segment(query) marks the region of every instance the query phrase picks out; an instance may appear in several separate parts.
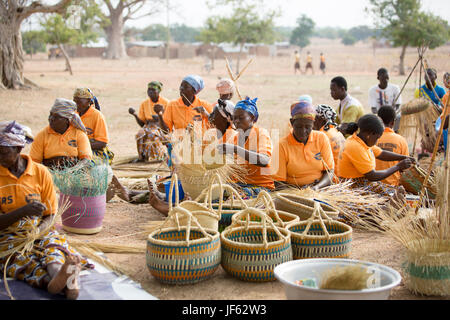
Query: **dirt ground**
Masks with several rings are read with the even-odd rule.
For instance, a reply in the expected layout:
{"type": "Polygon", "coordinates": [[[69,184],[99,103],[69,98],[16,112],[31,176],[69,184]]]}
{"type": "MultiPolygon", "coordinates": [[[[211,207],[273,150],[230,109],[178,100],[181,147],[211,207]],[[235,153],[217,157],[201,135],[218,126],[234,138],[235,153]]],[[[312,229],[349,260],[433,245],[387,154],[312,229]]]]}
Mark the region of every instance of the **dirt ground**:
{"type": "MultiPolygon", "coordinates": [[[[178,98],[178,86],[185,75],[193,73],[199,74],[205,79],[205,88],[200,94],[201,98],[211,102],[217,99],[216,85],[218,78],[227,76],[224,60],[217,60],[215,69],[209,75],[202,72],[203,58],[167,61],[154,58],[129,59],[122,61],[103,60],[99,58],[72,59],[74,75],[70,76],[64,69],[64,60],[49,61],[43,56],[25,61],[25,76],[41,86],[42,90],[20,91],[0,91],[0,119],[15,120],[30,127],[35,135],[48,124],[48,113],[56,97],[71,98],[75,87],[89,86],[98,98],[107,121],[110,134],[110,148],[118,156],[136,155],[134,136],[139,127],[127,112],[129,107],[139,108],[140,102],[146,98],[146,84],[152,80],[160,80],[164,85],[162,95],[170,99],[178,98]]],[[[288,131],[289,106],[300,94],[310,94],[316,103],[326,103],[336,107],[339,103],[331,99],[329,87],[331,78],[342,74],[349,82],[349,92],[367,106],[369,88],[377,83],[376,72],[379,67],[387,67],[391,72],[391,82],[402,86],[407,76],[397,76],[393,70],[400,54],[400,49],[379,49],[374,53],[369,43],[359,44],[353,47],[346,47],[335,41],[315,39],[309,48],[314,58],[315,75],[293,75],[293,49],[285,52],[286,56],[273,58],[265,57],[256,57],[238,84],[241,94],[259,98],[260,120],[257,124],[268,129],[280,129],[280,137],[288,131]],[[327,75],[318,74],[319,52],[324,52],[327,60],[327,75]]],[[[195,285],[185,286],[174,286],[162,285],[152,277],[147,269],[144,254],[127,255],[107,254],[112,261],[120,263],[134,280],[140,283],[144,289],[160,299],[285,299],[281,282],[257,284],[243,282],[230,277],[220,267],[210,279],[195,285]]],[[[147,205],[134,205],[121,202],[116,198],[108,204],[102,231],[98,235],[79,237],[112,243],[145,245],[147,236],[140,227],[149,220],[163,220],[163,216],[147,205]]],[[[354,230],[351,258],[381,263],[401,271],[402,247],[384,235],[354,230]]],[[[448,67],[449,46],[430,51],[427,55],[428,63],[438,70],[438,83],[442,84],[442,76],[448,67]]],[[[413,295],[401,284],[392,291],[391,299],[430,299],[413,295]]],[[[411,78],[403,94],[403,101],[412,100],[414,90],[419,84],[419,76],[417,71],[411,78]]],[[[409,48],[406,58],[407,68],[411,68],[417,60],[417,51],[409,48]]],[[[302,52],[302,68],[304,68],[305,52],[302,52]]]]}

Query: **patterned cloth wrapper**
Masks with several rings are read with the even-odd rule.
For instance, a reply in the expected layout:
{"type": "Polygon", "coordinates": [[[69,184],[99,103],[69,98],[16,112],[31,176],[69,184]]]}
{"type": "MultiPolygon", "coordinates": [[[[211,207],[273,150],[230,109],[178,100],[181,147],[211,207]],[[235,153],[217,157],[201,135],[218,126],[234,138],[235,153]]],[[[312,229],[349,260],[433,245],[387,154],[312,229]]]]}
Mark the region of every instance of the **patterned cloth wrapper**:
{"type": "MultiPolygon", "coordinates": [[[[15,253],[8,263],[6,273],[8,277],[23,281],[33,287],[45,289],[50,279],[49,275],[47,271],[47,266],[53,263],[57,263],[64,264],[67,254],[76,255],[80,257],[83,268],[93,269],[94,265],[91,264],[72,248],[71,248],[64,235],[59,234],[56,230],[52,229],[40,239],[35,241],[33,252],[15,253]]],[[[5,233],[5,229],[0,235],[0,253],[14,248],[14,242],[23,238],[25,231],[30,229],[33,226],[38,226],[41,221],[41,218],[36,217],[34,218],[21,219],[11,227],[19,229],[14,233],[5,233]]],[[[0,271],[3,274],[8,257],[0,258],[0,271]]]]}
{"type": "Polygon", "coordinates": [[[256,198],[260,192],[264,190],[264,191],[271,192],[272,190],[259,186],[249,184],[237,183],[236,185],[238,186],[237,190],[242,199],[245,200],[256,198]]]}
{"type": "Polygon", "coordinates": [[[204,82],[202,78],[200,76],[196,75],[188,75],[182,80],[185,81],[192,86],[195,92],[195,94],[198,94],[204,87],[204,82]]]}
{"type": "Polygon", "coordinates": [[[77,110],[75,102],[67,99],[61,98],[57,98],[54,103],[50,111],[50,112],[58,115],[69,120],[72,125],[82,131],[86,133],[86,129],[80,117],[76,112],[77,110]]]}
{"type": "Polygon", "coordinates": [[[148,84],[148,89],[152,88],[153,89],[154,89],[159,92],[161,92],[163,87],[163,84],[161,82],[157,81],[153,81],[149,83],[148,84]]]}
{"type": "Polygon", "coordinates": [[[112,151],[110,151],[108,147],[106,147],[100,150],[93,150],[93,154],[94,158],[100,159],[102,163],[103,162],[107,161],[109,165],[111,165],[115,155],[112,151]]]}
{"type": "Polygon", "coordinates": [[[335,122],[336,116],[337,118],[337,114],[334,109],[330,106],[322,104],[321,104],[316,107],[316,112],[318,117],[319,116],[326,120],[326,122],[324,126],[324,131],[328,131],[330,127],[330,125],[337,126],[335,122]]]}
{"type": "Polygon", "coordinates": [[[316,111],[312,104],[310,102],[306,101],[300,101],[292,104],[290,109],[291,111],[291,116],[293,120],[298,119],[302,119],[300,118],[314,120],[316,115],[316,111]]]}
{"type": "Polygon", "coordinates": [[[0,121],[0,146],[9,147],[25,147],[25,145],[33,142],[33,137],[30,128],[25,126],[21,125],[15,121],[0,121]]]}
{"type": "Polygon", "coordinates": [[[136,137],[138,148],[138,153],[144,157],[145,159],[152,160],[166,161],[169,158],[167,149],[162,142],[165,138],[163,134],[160,129],[154,126],[146,125],[137,133],[136,137]]]}
{"type": "Polygon", "coordinates": [[[247,98],[238,102],[235,107],[235,111],[237,109],[242,109],[253,115],[255,118],[254,122],[256,123],[259,117],[258,109],[256,103],[258,99],[259,98],[250,99],[249,97],[245,97],[247,98]]]}
{"type": "Polygon", "coordinates": [[[235,86],[233,81],[231,79],[225,78],[224,77],[216,86],[216,88],[220,95],[224,95],[233,93],[234,89],[235,86]]]}

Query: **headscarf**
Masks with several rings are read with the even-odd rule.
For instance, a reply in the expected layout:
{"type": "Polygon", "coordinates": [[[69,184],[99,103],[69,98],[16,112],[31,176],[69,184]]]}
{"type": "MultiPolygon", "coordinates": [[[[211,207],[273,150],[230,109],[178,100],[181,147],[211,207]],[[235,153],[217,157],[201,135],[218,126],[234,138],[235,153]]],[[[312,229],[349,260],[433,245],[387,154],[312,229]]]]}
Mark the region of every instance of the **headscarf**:
{"type": "Polygon", "coordinates": [[[85,88],[77,88],[74,93],[74,98],[76,97],[81,98],[90,99],[92,103],[94,103],[96,109],[100,111],[101,109],[101,108],[97,99],[89,88],[83,87],[85,88]]]}
{"type": "Polygon", "coordinates": [[[310,103],[311,105],[312,103],[312,97],[309,95],[302,95],[299,97],[299,101],[305,101],[310,103]]]}
{"type": "Polygon", "coordinates": [[[232,80],[227,78],[223,78],[216,86],[216,88],[220,95],[230,94],[233,93],[234,87],[235,86],[233,81],[232,80]]]}
{"type": "Polygon", "coordinates": [[[86,133],[86,129],[80,117],[77,113],[76,103],[70,100],[62,98],[57,98],[54,103],[50,111],[50,112],[58,115],[69,120],[74,127],[83,131],[86,133]]]}
{"type": "Polygon", "coordinates": [[[0,121],[0,146],[9,147],[25,147],[25,145],[33,142],[33,137],[30,128],[25,126],[21,125],[15,121],[0,121]]]}
{"type": "Polygon", "coordinates": [[[291,116],[293,120],[302,118],[305,119],[309,119],[314,121],[316,114],[316,112],[313,106],[310,102],[306,101],[301,101],[297,102],[294,102],[291,106],[290,111],[291,109],[291,116]]]}
{"type": "Polygon", "coordinates": [[[450,89],[450,73],[446,72],[444,75],[443,80],[444,80],[444,84],[447,89],[450,89]]]}
{"type": "Polygon", "coordinates": [[[329,106],[324,104],[319,104],[321,105],[316,106],[316,111],[317,115],[325,119],[326,121],[324,128],[325,131],[329,131],[330,125],[337,126],[335,122],[337,115],[335,111],[332,107],[329,106]]]}
{"type": "Polygon", "coordinates": [[[149,83],[148,84],[148,89],[152,88],[159,92],[163,91],[162,90],[163,84],[161,82],[157,81],[153,81],[149,83]]]}
{"type": "Polygon", "coordinates": [[[204,82],[202,78],[200,76],[196,75],[188,75],[182,80],[185,81],[193,87],[195,91],[195,94],[198,94],[204,87],[204,82]]]}
{"type": "Polygon", "coordinates": [[[259,117],[256,101],[259,99],[257,98],[251,99],[248,97],[245,98],[247,99],[238,102],[235,107],[235,111],[237,109],[243,109],[243,110],[248,112],[254,116],[255,118],[254,122],[258,122],[257,121],[259,117]]]}

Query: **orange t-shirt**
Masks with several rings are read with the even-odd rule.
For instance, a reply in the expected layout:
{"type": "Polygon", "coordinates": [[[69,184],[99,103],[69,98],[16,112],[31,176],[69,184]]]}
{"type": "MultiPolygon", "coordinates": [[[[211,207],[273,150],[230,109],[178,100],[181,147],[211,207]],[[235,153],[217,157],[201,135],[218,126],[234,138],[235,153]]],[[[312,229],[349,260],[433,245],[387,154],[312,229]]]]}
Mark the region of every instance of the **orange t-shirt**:
{"type": "MultiPolygon", "coordinates": [[[[407,156],[409,155],[408,145],[406,139],[400,135],[395,133],[391,128],[386,128],[382,136],[377,142],[377,146],[382,149],[388,151],[407,156]]],[[[376,159],[376,170],[385,170],[397,164],[399,161],[383,161],[376,159]]],[[[396,172],[381,182],[392,185],[397,186],[399,185],[401,176],[400,172],[396,172]]]]}
{"type": "MultiPolygon", "coordinates": [[[[254,125],[251,130],[247,140],[243,147],[240,143],[239,134],[234,135],[234,145],[239,145],[247,150],[266,155],[271,157],[273,149],[271,139],[267,130],[258,127],[254,125]]],[[[266,167],[260,167],[250,163],[241,157],[236,155],[238,164],[242,164],[248,174],[245,177],[245,183],[248,184],[264,187],[270,189],[274,189],[274,182],[271,173],[271,163],[266,167]]]]}
{"type": "Polygon", "coordinates": [[[339,169],[339,177],[344,178],[359,178],[364,177],[364,175],[376,169],[376,157],[381,154],[382,150],[378,146],[369,147],[355,133],[346,140],[343,151],[341,152],[338,163],[339,169]]]}
{"type": "MultiPolygon", "coordinates": [[[[446,93],[442,99],[443,107],[443,108],[440,118],[441,116],[441,120],[445,119],[444,118],[444,113],[445,107],[447,103],[449,97],[450,91],[446,93]]],[[[447,111],[447,115],[450,114],[450,106],[449,104],[447,111]]]]}
{"type": "Polygon", "coordinates": [[[27,166],[23,174],[18,178],[11,173],[7,168],[0,166],[0,184],[3,188],[0,188],[0,211],[5,214],[13,211],[26,205],[32,200],[39,201],[47,207],[43,214],[45,216],[57,213],[58,206],[55,189],[50,172],[42,165],[33,162],[30,156],[21,154],[23,158],[28,160],[27,166]]]}
{"type": "Polygon", "coordinates": [[[59,156],[68,157],[72,157],[82,159],[92,159],[92,152],[88,137],[84,132],[70,125],[66,132],[62,135],[56,132],[48,126],[39,132],[36,136],[31,146],[30,155],[34,162],[41,163],[44,159],[48,159],[59,156]]]}
{"type": "MultiPolygon", "coordinates": [[[[278,169],[274,168],[273,180],[280,181],[299,186],[307,185],[321,179],[325,170],[335,168],[331,146],[327,136],[322,132],[316,131],[312,131],[306,144],[301,143],[296,140],[292,133],[280,140],[278,148],[279,156],[278,169]]],[[[273,167],[275,162],[271,163],[273,167]]]]}
{"type": "MultiPolygon", "coordinates": [[[[199,113],[193,109],[202,105],[208,113],[212,113],[212,106],[207,102],[200,99],[196,96],[193,102],[190,106],[186,106],[183,101],[181,97],[179,99],[169,102],[164,112],[163,119],[170,131],[177,129],[186,129],[188,125],[194,123],[194,116],[200,116],[200,113],[199,113]]],[[[202,128],[205,129],[210,128],[209,124],[208,119],[202,117],[202,128]]]]}
{"type": "Polygon", "coordinates": [[[322,128],[321,127],[320,131],[325,133],[329,139],[333,155],[333,157],[335,165],[335,173],[338,177],[338,164],[339,156],[340,152],[344,145],[346,140],[342,133],[337,130],[334,126],[330,125],[328,131],[326,131],[322,128]]]}
{"type": "Polygon", "coordinates": [[[108,143],[109,139],[108,138],[108,132],[106,122],[103,114],[92,106],[91,106],[84,115],[80,117],[86,129],[87,133],[89,139],[93,139],[101,142],[108,143]]]}
{"type": "Polygon", "coordinates": [[[149,98],[148,98],[144,101],[141,103],[139,111],[138,116],[139,119],[144,122],[152,119],[152,116],[157,115],[154,110],[154,105],[159,104],[163,106],[165,110],[169,102],[169,100],[161,96],[159,96],[159,100],[155,103],[149,98]]]}

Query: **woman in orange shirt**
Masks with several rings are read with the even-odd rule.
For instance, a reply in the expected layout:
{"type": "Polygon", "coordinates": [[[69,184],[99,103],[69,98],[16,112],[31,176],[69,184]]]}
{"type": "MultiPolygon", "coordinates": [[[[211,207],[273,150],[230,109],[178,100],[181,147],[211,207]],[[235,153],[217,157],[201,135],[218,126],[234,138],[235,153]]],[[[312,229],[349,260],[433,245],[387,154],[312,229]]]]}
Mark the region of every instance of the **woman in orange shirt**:
{"type": "Polygon", "coordinates": [[[53,106],[50,111],[49,121],[49,125],[37,134],[31,146],[30,156],[35,162],[44,164],[45,166],[54,167],[72,165],[80,160],[87,159],[92,160],[92,152],[88,137],[86,133],[86,129],[76,111],[76,104],[72,101],[58,97],[55,101],[53,106]]]}
{"type": "Polygon", "coordinates": [[[273,190],[275,186],[271,173],[272,142],[267,131],[255,125],[259,116],[256,103],[257,98],[251,100],[248,96],[245,100],[240,101],[236,104],[233,116],[233,122],[238,132],[234,138],[234,144],[230,144],[226,143],[218,146],[220,152],[237,156],[238,163],[243,165],[247,171],[247,175],[243,177],[244,183],[238,183],[244,192],[246,197],[254,197],[262,190],[273,190]]]}
{"type": "Polygon", "coordinates": [[[34,250],[19,251],[10,256],[8,255],[0,259],[0,271],[2,275],[6,271],[7,276],[23,281],[34,287],[45,289],[52,294],[64,293],[68,299],[77,299],[79,292],[79,272],[82,266],[92,268],[81,256],[70,247],[64,235],[61,235],[53,228],[44,233],[50,226],[53,215],[57,212],[58,204],[52,178],[48,170],[43,166],[34,162],[30,157],[20,153],[26,144],[33,141],[29,129],[13,121],[2,121],[0,125],[0,186],[0,245],[0,254],[13,249],[15,244],[20,243],[32,227],[44,234],[34,242],[34,250]]]}
{"type": "Polygon", "coordinates": [[[147,93],[148,97],[149,98],[142,102],[138,114],[136,112],[133,108],[129,108],[129,113],[134,116],[136,121],[141,128],[136,135],[138,158],[135,162],[143,162],[151,160],[163,160],[167,158],[167,150],[162,141],[166,140],[159,126],[159,120],[157,114],[154,109],[157,106],[162,109],[162,114],[170,101],[160,95],[163,85],[161,82],[153,81],[148,84],[147,93]]]}
{"type": "Polygon", "coordinates": [[[335,174],[338,175],[338,164],[339,156],[340,152],[343,147],[345,142],[345,138],[341,132],[337,130],[337,125],[335,122],[337,115],[334,109],[327,105],[321,104],[316,107],[316,115],[314,123],[314,129],[325,133],[329,139],[333,154],[335,165],[335,174]]]}
{"type": "Polygon", "coordinates": [[[291,124],[293,129],[291,133],[280,141],[278,149],[279,158],[277,171],[274,175],[275,183],[278,189],[285,188],[288,186],[299,187],[311,187],[316,190],[330,185],[335,165],[329,140],[323,132],[315,131],[313,129],[316,114],[315,109],[309,101],[300,101],[291,105],[291,124]]]}
{"type": "Polygon", "coordinates": [[[395,188],[380,182],[398,171],[405,170],[415,163],[415,159],[407,156],[383,150],[376,146],[377,141],[384,134],[384,124],[378,116],[371,114],[367,114],[358,120],[359,133],[354,133],[346,142],[340,156],[338,164],[339,166],[339,176],[344,179],[350,179],[355,182],[354,186],[365,188],[370,191],[389,197],[396,195],[400,200],[406,191],[402,187],[395,188]],[[376,159],[384,161],[399,161],[397,164],[387,169],[378,171],[376,169],[376,159]]]}

